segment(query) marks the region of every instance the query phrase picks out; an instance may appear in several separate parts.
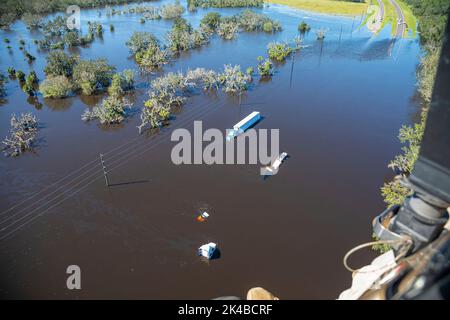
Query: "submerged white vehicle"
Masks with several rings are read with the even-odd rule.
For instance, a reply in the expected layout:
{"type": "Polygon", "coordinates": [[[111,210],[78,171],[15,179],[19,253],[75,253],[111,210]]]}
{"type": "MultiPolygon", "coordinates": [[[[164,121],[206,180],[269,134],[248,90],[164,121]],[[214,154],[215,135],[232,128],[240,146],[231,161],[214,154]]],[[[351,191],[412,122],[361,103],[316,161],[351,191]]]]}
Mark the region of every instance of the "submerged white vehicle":
{"type": "Polygon", "coordinates": [[[198,250],[198,255],[201,256],[206,257],[204,258],[210,259],[212,258],[217,246],[216,243],[210,242],[210,243],[202,245],[198,250]]]}
{"type": "Polygon", "coordinates": [[[286,158],[289,155],[285,152],[283,152],[277,157],[271,165],[264,168],[266,171],[265,175],[271,175],[277,172],[280,166],[286,158]]]}

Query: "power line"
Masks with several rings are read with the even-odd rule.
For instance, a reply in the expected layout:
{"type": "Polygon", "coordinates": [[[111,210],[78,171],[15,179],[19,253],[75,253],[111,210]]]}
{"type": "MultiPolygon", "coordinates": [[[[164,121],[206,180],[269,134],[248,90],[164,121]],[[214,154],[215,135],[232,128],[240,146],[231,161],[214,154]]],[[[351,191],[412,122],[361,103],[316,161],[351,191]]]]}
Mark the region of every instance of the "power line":
{"type": "MultiPolygon", "coordinates": [[[[34,209],[27,214],[17,219],[11,223],[7,226],[0,229],[1,232],[9,228],[18,222],[24,219],[29,216],[34,212],[42,208],[46,205],[50,203],[71,190],[82,182],[93,176],[90,175],[77,183],[72,187],[50,200],[34,209]]],[[[165,137],[171,132],[169,131],[164,134],[165,135],[160,136],[160,141],[150,147],[130,158],[128,157],[125,162],[123,162],[110,170],[110,172],[115,169],[133,159],[152,149],[157,146],[163,142],[165,137]]],[[[207,114],[220,108],[219,106],[209,110],[197,112],[194,116],[194,118],[198,116],[202,116],[207,114]]],[[[34,217],[20,226],[21,227],[27,224],[35,219],[34,218],[43,214],[39,214],[34,217]]],[[[182,124],[181,122],[179,126],[180,127],[185,123],[191,121],[191,119],[184,119],[182,124]]],[[[67,196],[57,203],[58,204],[69,198],[71,196],[67,196]]],[[[93,180],[85,185],[85,186],[89,185],[98,179],[98,177],[93,180]]],[[[47,209],[43,211],[46,212],[50,209],[56,205],[54,205],[47,209]]],[[[72,194],[75,194],[79,191],[76,191],[72,194]]],[[[3,221],[0,223],[4,223],[7,219],[3,221]]],[[[85,187],[81,187],[80,191],[81,190],[85,187]]],[[[3,236],[0,240],[4,239],[3,236]]],[[[17,229],[16,227],[13,231],[17,229]]],[[[8,236],[11,232],[7,234],[8,236]]]]}

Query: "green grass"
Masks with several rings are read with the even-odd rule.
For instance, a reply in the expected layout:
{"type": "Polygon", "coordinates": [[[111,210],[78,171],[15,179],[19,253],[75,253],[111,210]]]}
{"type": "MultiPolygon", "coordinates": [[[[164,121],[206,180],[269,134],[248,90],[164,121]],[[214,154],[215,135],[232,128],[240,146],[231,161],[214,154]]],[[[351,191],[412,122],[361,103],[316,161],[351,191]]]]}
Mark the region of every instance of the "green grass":
{"type": "Polygon", "coordinates": [[[297,8],[321,13],[339,15],[359,16],[366,12],[368,5],[367,1],[364,3],[360,3],[344,1],[328,0],[266,0],[267,3],[273,3],[285,5],[297,8]]]}
{"type": "Polygon", "coordinates": [[[376,19],[376,16],[379,9],[379,6],[377,5],[370,5],[367,10],[367,13],[365,19],[364,19],[359,27],[360,28],[364,27],[367,23],[368,26],[372,24],[373,19],[376,19]]]}

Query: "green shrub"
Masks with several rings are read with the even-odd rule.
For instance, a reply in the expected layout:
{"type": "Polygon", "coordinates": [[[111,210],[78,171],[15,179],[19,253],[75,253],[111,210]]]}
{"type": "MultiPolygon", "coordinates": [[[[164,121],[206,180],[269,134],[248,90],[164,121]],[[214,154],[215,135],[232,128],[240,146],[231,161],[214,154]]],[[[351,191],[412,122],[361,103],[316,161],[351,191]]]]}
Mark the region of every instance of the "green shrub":
{"type": "Polygon", "coordinates": [[[268,54],[270,59],[276,61],[280,62],[285,60],[288,55],[292,52],[292,48],[287,44],[286,43],[270,42],[268,46],[268,54]]]}
{"type": "Polygon", "coordinates": [[[267,23],[266,21],[263,25],[263,31],[265,32],[269,32],[267,33],[273,32],[273,23],[269,21],[267,23]]]}
{"type": "Polygon", "coordinates": [[[251,76],[241,71],[241,67],[238,65],[233,66],[229,65],[224,65],[224,71],[219,76],[220,82],[223,87],[223,91],[229,93],[235,93],[244,91],[248,89],[248,85],[251,80],[251,76]]]}
{"type": "Polygon", "coordinates": [[[69,47],[75,47],[80,45],[80,41],[78,32],[76,31],[70,31],[64,34],[64,43],[69,47]]]}
{"type": "Polygon", "coordinates": [[[22,86],[22,90],[30,96],[34,96],[35,94],[35,87],[34,87],[36,79],[31,75],[29,75],[26,79],[24,84],[22,86]]]}
{"type": "Polygon", "coordinates": [[[28,81],[32,84],[34,85],[38,83],[39,79],[38,80],[37,75],[35,71],[31,71],[27,78],[27,82],[28,81]]]}
{"type": "Polygon", "coordinates": [[[134,32],[131,37],[126,43],[127,46],[133,54],[135,54],[140,51],[145,50],[150,46],[159,46],[159,44],[158,40],[152,33],[146,32],[134,32]]]}
{"type": "Polygon", "coordinates": [[[282,30],[280,23],[271,19],[267,16],[263,14],[256,13],[251,10],[245,10],[236,16],[236,20],[238,23],[240,28],[246,31],[260,31],[262,30],[268,32],[273,32],[282,30]],[[267,31],[264,26],[266,25],[267,31]]]}
{"type": "Polygon", "coordinates": [[[25,80],[25,73],[19,70],[17,70],[15,74],[15,76],[19,81],[20,82],[24,82],[25,80]]]}
{"type": "Polygon", "coordinates": [[[202,26],[206,26],[213,30],[216,30],[220,24],[221,16],[219,13],[215,12],[209,12],[201,19],[200,24],[202,26]]]}
{"type": "Polygon", "coordinates": [[[159,42],[153,34],[145,32],[135,32],[127,43],[127,45],[135,56],[136,61],[143,69],[148,70],[152,70],[160,67],[165,64],[169,61],[169,56],[167,51],[162,49],[159,42]]]}
{"type": "Polygon", "coordinates": [[[131,70],[125,70],[121,73],[118,73],[114,74],[110,87],[108,89],[108,93],[111,95],[119,95],[134,88],[134,72],[131,70]]]}
{"type": "Polygon", "coordinates": [[[68,77],[72,76],[74,66],[79,60],[79,56],[70,56],[62,51],[58,50],[59,51],[53,51],[49,53],[46,59],[47,60],[47,64],[44,71],[47,76],[58,76],[60,75],[68,77]]]}
{"type": "Polygon", "coordinates": [[[273,75],[273,67],[272,63],[269,59],[265,59],[261,56],[260,56],[257,58],[258,62],[258,71],[261,77],[269,77],[273,75]]]}
{"type": "Polygon", "coordinates": [[[86,121],[90,121],[95,119],[99,120],[101,124],[116,124],[120,123],[124,120],[126,116],[127,110],[131,105],[127,99],[123,97],[116,95],[110,95],[104,99],[99,105],[95,106],[92,110],[86,109],[82,116],[82,120],[86,121]]]}
{"type": "Polygon", "coordinates": [[[8,67],[7,70],[8,75],[12,78],[15,78],[16,76],[16,71],[14,67],[8,67]]]}
{"type": "Polygon", "coordinates": [[[73,90],[73,85],[67,77],[63,76],[49,76],[40,84],[39,89],[45,98],[63,98],[68,96],[72,94],[73,90]]]}
{"type": "Polygon", "coordinates": [[[26,58],[29,63],[31,63],[37,58],[35,57],[28,52],[26,50],[24,53],[26,58]]]}
{"type": "Polygon", "coordinates": [[[194,6],[199,7],[205,8],[212,7],[222,8],[227,7],[262,7],[264,2],[261,0],[190,0],[193,4],[194,6]]]}
{"type": "Polygon", "coordinates": [[[179,17],[185,12],[185,8],[184,7],[180,5],[179,1],[177,1],[173,4],[169,4],[161,6],[160,12],[160,16],[164,19],[173,19],[179,17]]]}
{"type": "Polygon", "coordinates": [[[306,22],[302,21],[298,26],[298,30],[299,32],[304,33],[310,31],[311,28],[306,22]]]}
{"type": "Polygon", "coordinates": [[[110,85],[115,69],[113,66],[108,65],[106,59],[97,59],[93,60],[81,60],[73,69],[73,80],[76,88],[81,90],[83,94],[90,95],[94,93],[99,90],[103,90],[110,85]]]}
{"type": "Polygon", "coordinates": [[[54,43],[50,44],[50,49],[53,50],[64,50],[65,46],[65,43],[62,41],[61,41],[54,43]]]}
{"type": "Polygon", "coordinates": [[[209,35],[198,30],[194,30],[190,24],[183,18],[176,18],[174,22],[173,26],[171,30],[167,35],[168,45],[171,51],[175,52],[188,50],[194,48],[199,47],[205,43],[209,42],[209,35]]]}
{"type": "Polygon", "coordinates": [[[230,40],[234,38],[239,29],[239,27],[235,20],[231,19],[222,19],[219,25],[217,32],[219,36],[226,40],[230,40]]]}
{"type": "Polygon", "coordinates": [[[25,23],[29,29],[38,29],[42,24],[42,17],[41,15],[28,12],[25,12],[22,16],[21,18],[25,23]]]}

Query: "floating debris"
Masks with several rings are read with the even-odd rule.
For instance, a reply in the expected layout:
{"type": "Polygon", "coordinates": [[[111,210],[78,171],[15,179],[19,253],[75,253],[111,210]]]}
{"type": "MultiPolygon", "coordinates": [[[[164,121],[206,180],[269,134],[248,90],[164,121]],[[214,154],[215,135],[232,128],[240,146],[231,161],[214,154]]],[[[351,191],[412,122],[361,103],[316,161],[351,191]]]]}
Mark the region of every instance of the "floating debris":
{"type": "Polygon", "coordinates": [[[198,250],[198,255],[201,256],[206,257],[204,258],[210,259],[212,258],[214,253],[216,250],[216,244],[212,242],[210,242],[210,243],[202,245],[198,250]]]}
{"type": "Polygon", "coordinates": [[[284,152],[280,154],[270,166],[266,166],[265,168],[261,168],[261,175],[273,175],[277,174],[279,168],[288,155],[286,152],[284,152]]]}
{"type": "Polygon", "coordinates": [[[204,212],[197,217],[197,221],[202,222],[206,221],[206,220],[209,216],[210,215],[206,212],[204,212]]]}

